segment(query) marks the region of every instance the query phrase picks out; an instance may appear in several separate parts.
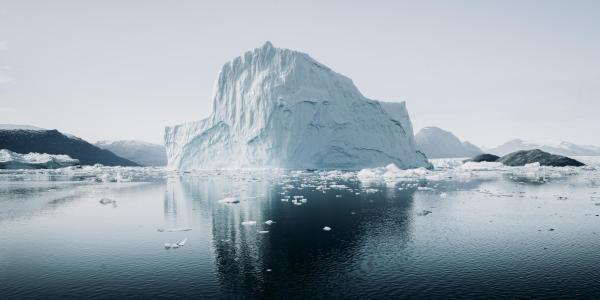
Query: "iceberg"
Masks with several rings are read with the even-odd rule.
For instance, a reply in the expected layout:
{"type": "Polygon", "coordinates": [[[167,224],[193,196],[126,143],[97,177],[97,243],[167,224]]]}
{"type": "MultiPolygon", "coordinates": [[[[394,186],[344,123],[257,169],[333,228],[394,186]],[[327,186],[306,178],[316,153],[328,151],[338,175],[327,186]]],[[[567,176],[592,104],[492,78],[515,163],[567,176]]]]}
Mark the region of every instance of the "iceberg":
{"type": "Polygon", "coordinates": [[[317,62],[307,54],[287,49],[276,48],[268,41],[260,48],[249,51],[225,64],[217,76],[212,98],[212,113],[206,119],[166,128],[164,138],[168,159],[168,168],[182,170],[256,168],[317,169],[357,169],[382,166],[392,163],[402,168],[432,167],[423,153],[416,149],[412,125],[404,102],[390,103],[368,99],[361,94],[350,79],[317,62]]]}
{"type": "Polygon", "coordinates": [[[70,166],[79,165],[79,160],[74,159],[67,155],[44,154],[36,153],[21,154],[5,149],[0,149],[0,169],[50,169],[61,168],[70,166]]]}

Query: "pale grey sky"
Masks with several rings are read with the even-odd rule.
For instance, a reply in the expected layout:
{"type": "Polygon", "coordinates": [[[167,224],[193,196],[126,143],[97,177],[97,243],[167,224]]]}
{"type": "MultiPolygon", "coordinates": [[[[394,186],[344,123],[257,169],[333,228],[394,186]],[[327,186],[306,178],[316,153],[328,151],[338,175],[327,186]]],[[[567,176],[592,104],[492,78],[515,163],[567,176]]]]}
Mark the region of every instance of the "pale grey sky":
{"type": "Polygon", "coordinates": [[[220,1],[48,1],[2,0],[0,4],[0,123],[28,124],[61,130],[92,141],[103,139],[138,139],[161,143],[164,126],[204,118],[209,114],[211,89],[218,71],[225,62],[270,40],[275,46],[299,50],[352,79],[367,98],[391,101],[406,101],[415,129],[432,125],[444,128],[478,145],[493,146],[516,137],[536,140],[559,139],[586,144],[600,144],[600,1],[361,1],[220,1]]]}

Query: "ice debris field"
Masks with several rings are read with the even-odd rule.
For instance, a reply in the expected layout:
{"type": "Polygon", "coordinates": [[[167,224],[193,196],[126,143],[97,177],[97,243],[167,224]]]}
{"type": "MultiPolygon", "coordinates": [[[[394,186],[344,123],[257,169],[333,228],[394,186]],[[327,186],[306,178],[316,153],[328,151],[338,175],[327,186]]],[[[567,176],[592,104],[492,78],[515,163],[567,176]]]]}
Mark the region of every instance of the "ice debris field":
{"type": "MultiPolygon", "coordinates": [[[[594,182],[600,179],[600,157],[577,157],[587,166],[579,167],[557,167],[541,166],[537,163],[514,167],[495,162],[464,162],[460,159],[436,159],[430,160],[433,165],[433,169],[420,168],[402,169],[393,164],[382,167],[361,169],[356,171],[342,170],[302,170],[296,171],[277,168],[209,170],[186,171],[170,170],[160,167],[111,167],[99,165],[91,166],[72,166],[54,169],[34,169],[0,170],[0,180],[5,181],[23,181],[58,180],[97,183],[153,182],[166,179],[174,180],[180,177],[211,178],[215,177],[226,178],[233,183],[270,180],[282,185],[284,190],[296,188],[312,188],[324,192],[330,190],[350,190],[357,193],[369,193],[385,188],[393,188],[402,183],[412,183],[421,190],[435,190],[435,182],[464,182],[474,180],[490,180],[504,178],[512,180],[533,183],[541,183],[568,178],[578,178],[594,182]],[[340,182],[358,182],[362,188],[355,191],[340,182]],[[292,179],[301,180],[297,186],[291,184],[292,179]]],[[[225,204],[235,204],[249,199],[230,194],[223,197],[217,201],[225,204]]],[[[302,195],[288,195],[281,200],[299,206],[307,201],[302,195]]]]}

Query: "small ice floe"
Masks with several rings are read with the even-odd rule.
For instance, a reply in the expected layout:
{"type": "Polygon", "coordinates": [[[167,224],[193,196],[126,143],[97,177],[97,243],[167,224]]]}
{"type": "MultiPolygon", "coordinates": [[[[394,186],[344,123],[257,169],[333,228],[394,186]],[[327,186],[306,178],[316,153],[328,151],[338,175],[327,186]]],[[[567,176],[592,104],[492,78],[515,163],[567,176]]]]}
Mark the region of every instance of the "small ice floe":
{"type": "Polygon", "coordinates": [[[244,226],[252,226],[256,225],[257,222],[253,220],[248,220],[250,221],[243,221],[241,224],[244,226]]]}
{"type": "Polygon", "coordinates": [[[348,186],[341,184],[333,184],[329,186],[332,189],[338,189],[342,190],[344,189],[348,189],[348,186]]]}
{"type": "Polygon", "coordinates": [[[427,215],[432,213],[432,211],[427,210],[423,210],[420,212],[416,214],[419,216],[427,216],[427,215]]]}
{"type": "Polygon", "coordinates": [[[107,198],[103,198],[98,202],[104,205],[106,205],[116,203],[116,200],[111,199],[107,198]]]}
{"type": "Polygon", "coordinates": [[[182,247],[186,244],[187,240],[187,238],[185,238],[176,244],[181,247],[182,247]]]}
{"type": "Polygon", "coordinates": [[[332,228],[328,226],[325,226],[321,229],[324,231],[331,231],[332,229],[332,228]]]}
{"type": "Polygon", "coordinates": [[[169,232],[174,232],[185,231],[189,231],[193,230],[190,228],[184,227],[181,227],[177,228],[173,228],[166,230],[169,232]]]}
{"type": "Polygon", "coordinates": [[[217,201],[220,203],[226,203],[235,204],[240,203],[239,199],[238,199],[234,197],[227,197],[225,198],[217,201]]]}
{"type": "Polygon", "coordinates": [[[157,231],[162,232],[173,232],[186,231],[190,231],[193,229],[189,228],[181,227],[179,228],[169,228],[171,229],[158,228],[157,231]]]}
{"type": "Polygon", "coordinates": [[[271,272],[273,270],[271,269],[266,269],[266,272],[271,272]]]}
{"type": "Polygon", "coordinates": [[[164,245],[165,249],[170,249],[171,247],[171,243],[165,243],[164,245]]]}
{"type": "Polygon", "coordinates": [[[260,234],[266,234],[270,232],[266,230],[258,230],[260,231],[256,231],[260,234]]]}
{"type": "Polygon", "coordinates": [[[276,223],[276,222],[272,220],[268,220],[265,222],[264,223],[268,225],[272,225],[272,224],[276,223]]]}
{"type": "Polygon", "coordinates": [[[338,194],[334,196],[337,198],[341,198],[343,196],[338,194]]]}
{"type": "Polygon", "coordinates": [[[176,249],[180,247],[177,243],[172,243],[171,246],[172,249],[176,249]]]}
{"type": "Polygon", "coordinates": [[[419,186],[417,189],[417,190],[422,191],[433,191],[434,189],[429,187],[425,187],[419,186]]]}

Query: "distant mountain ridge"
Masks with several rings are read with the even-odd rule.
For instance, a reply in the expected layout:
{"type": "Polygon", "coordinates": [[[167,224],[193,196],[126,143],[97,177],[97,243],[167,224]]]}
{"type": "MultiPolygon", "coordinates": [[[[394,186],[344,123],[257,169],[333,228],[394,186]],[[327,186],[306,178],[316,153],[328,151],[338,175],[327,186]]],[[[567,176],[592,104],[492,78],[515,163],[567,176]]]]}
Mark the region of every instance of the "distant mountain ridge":
{"type": "Polygon", "coordinates": [[[494,148],[488,149],[487,152],[502,156],[520,150],[530,150],[537,149],[554,154],[566,156],[600,156],[600,147],[588,145],[580,145],[563,141],[551,143],[534,142],[521,139],[514,139],[494,148]]]}
{"type": "Polygon", "coordinates": [[[483,151],[478,147],[466,141],[463,142],[452,133],[437,127],[424,127],[415,136],[415,140],[418,149],[422,151],[429,158],[444,158],[471,157],[483,153],[483,151]]]}
{"type": "Polygon", "coordinates": [[[93,165],[98,163],[108,166],[138,166],[139,164],[127,159],[121,157],[107,150],[95,146],[80,138],[70,135],[61,133],[57,130],[48,130],[26,125],[9,126],[3,125],[4,127],[0,128],[0,149],[7,149],[16,153],[25,154],[33,152],[38,153],[55,154],[59,155],[64,154],[79,160],[82,165],[93,165]],[[37,128],[35,129],[21,129],[23,128],[37,128]]]}
{"type": "Polygon", "coordinates": [[[122,157],[144,166],[165,166],[167,163],[167,157],[165,147],[161,145],[149,143],[148,142],[133,140],[120,140],[118,141],[100,141],[94,144],[99,147],[110,151],[122,157]]]}

